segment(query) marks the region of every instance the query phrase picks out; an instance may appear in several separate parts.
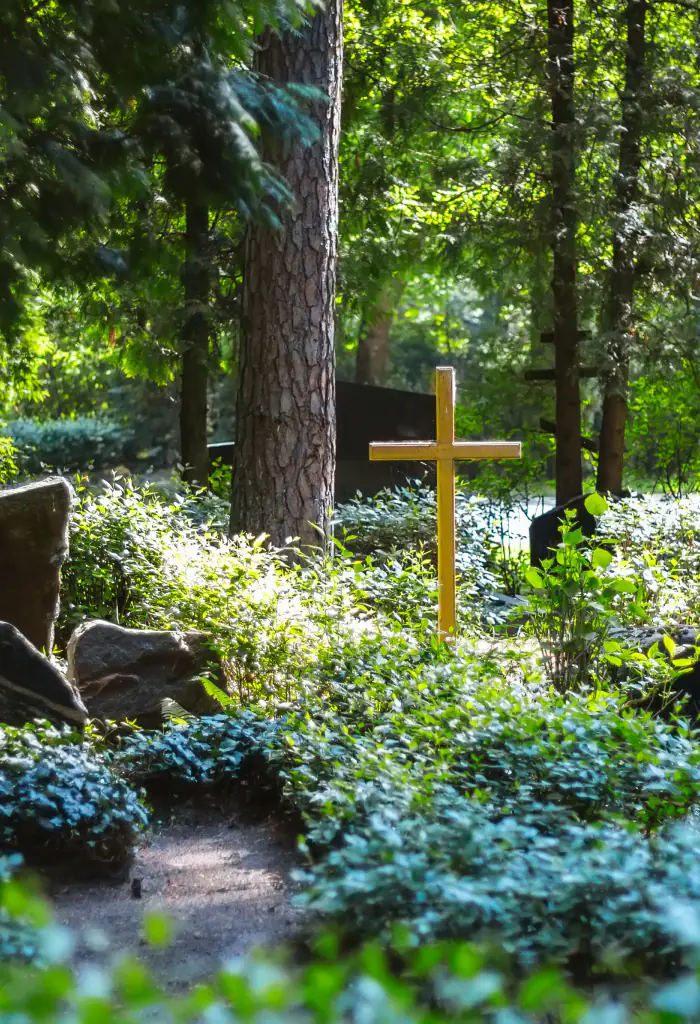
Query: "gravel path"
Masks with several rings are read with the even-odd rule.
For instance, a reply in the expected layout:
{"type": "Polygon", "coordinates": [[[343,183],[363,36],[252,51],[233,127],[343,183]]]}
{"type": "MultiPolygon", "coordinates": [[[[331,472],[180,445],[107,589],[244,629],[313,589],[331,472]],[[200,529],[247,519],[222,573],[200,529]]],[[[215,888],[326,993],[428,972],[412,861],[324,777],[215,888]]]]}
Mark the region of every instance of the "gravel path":
{"type": "MultiPolygon", "coordinates": [[[[56,888],[52,895],[58,921],[78,933],[97,926],[109,940],[110,948],[134,953],[149,964],[158,979],[170,989],[187,988],[211,974],[222,962],[260,945],[282,943],[299,933],[305,917],[290,905],[290,873],[296,862],[296,855],[272,823],[250,824],[208,808],[200,810],[180,809],[172,821],[154,826],[137,853],[127,881],[117,884],[76,882],[56,888]],[[147,909],[165,912],[174,924],[173,940],[166,949],[153,949],[141,940],[141,919],[147,909]]],[[[89,960],[92,956],[84,947],[78,953],[89,960]]]]}

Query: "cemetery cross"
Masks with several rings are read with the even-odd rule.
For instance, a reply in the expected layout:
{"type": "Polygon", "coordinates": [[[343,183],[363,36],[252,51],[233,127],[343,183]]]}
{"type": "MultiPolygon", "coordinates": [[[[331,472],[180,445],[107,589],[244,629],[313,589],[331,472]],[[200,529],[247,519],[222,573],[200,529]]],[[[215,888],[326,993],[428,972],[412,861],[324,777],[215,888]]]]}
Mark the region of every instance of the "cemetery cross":
{"type": "Polygon", "coordinates": [[[450,642],[454,641],[456,622],[455,556],[456,552],[455,531],[455,461],[490,459],[521,459],[521,442],[497,441],[456,441],[454,435],[455,376],[453,367],[437,367],[436,372],[436,441],[380,442],[370,443],[369,460],[379,461],[396,460],[437,461],[438,578],[438,633],[440,640],[450,642]]]}

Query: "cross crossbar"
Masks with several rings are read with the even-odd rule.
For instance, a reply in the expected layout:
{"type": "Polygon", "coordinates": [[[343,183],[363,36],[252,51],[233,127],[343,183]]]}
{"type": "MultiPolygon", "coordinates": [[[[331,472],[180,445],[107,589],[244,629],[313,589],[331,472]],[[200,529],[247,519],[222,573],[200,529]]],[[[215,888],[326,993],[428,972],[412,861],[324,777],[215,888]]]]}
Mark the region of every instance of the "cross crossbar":
{"type": "Polygon", "coordinates": [[[455,520],[455,462],[468,460],[521,458],[521,443],[505,441],[480,441],[476,442],[456,441],[454,434],[455,375],[453,367],[438,367],[436,371],[436,441],[378,442],[370,444],[369,456],[372,461],[400,460],[437,462],[438,571],[438,618],[440,639],[449,642],[454,641],[456,624],[456,600],[455,569],[456,547],[455,520]]]}
{"type": "Polygon", "coordinates": [[[492,458],[496,459],[519,458],[521,447],[520,442],[472,442],[456,441],[441,444],[436,442],[428,441],[424,442],[375,442],[370,445],[370,458],[375,461],[404,460],[417,461],[424,460],[433,461],[443,459],[451,459],[455,461],[466,461],[492,458]]]}

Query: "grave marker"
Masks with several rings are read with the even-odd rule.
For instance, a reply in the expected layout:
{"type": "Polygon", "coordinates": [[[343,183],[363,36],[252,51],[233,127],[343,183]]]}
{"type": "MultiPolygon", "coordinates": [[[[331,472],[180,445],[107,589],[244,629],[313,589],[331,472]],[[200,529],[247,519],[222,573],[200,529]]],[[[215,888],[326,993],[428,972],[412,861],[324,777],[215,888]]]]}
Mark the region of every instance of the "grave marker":
{"type": "Polygon", "coordinates": [[[435,461],[437,465],[438,572],[438,636],[444,642],[454,641],[456,620],[455,556],[456,550],[455,527],[455,461],[521,458],[521,442],[497,441],[455,441],[454,432],[455,376],[453,367],[438,367],[436,371],[436,441],[375,442],[370,444],[369,455],[371,461],[413,460],[435,461]]]}

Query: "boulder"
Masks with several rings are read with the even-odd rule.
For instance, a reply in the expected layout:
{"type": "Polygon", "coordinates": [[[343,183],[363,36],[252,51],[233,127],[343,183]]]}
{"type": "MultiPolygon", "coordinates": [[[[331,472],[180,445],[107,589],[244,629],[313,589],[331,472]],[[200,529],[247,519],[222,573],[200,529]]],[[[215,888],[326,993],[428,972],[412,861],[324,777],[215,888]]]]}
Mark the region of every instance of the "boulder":
{"type": "Polygon", "coordinates": [[[199,715],[221,712],[221,705],[207,694],[198,676],[208,671],[219,687],[225,690],[226,686],[221,662],[208,645],[207,638],[203,633],[127,629],[99,619],[77,627],[68,644],[68,676],[78,689],[92,717],[107,721],[134,721],[146,728],[158,728],[164,721],[163,701],[174,701],[187,711],[199,715]]]}
{"type": "Polygon", "coordinates": [[[586,510],[584,503],[587,496],[581,495],[564,504],[559,505],[536,517],[531,522],[529,534],[530,542],[530,561],[532,566],[540,567],[543,560],[552,556],[552,550],[557,547],[561,539],[559,528],[564,516],[565,511],[573,509],[576,513],[575,520],[576,525],[581,528],[585,537],[592,537],[596,532],[596,521],[594,516],[586,510]]]}
{"type": "Polygon", "coordinates": [[[59,606],[60,569],[68,553],[68,531],[72,489],[65,479],[56,478],[0,491],[0,619],[13,624],[31,644],[50,655],[53,644],[53,634],[59,606]]]}
{"type": "Polygon", "coordinates": [[[82,728],[88,717],[88,713],[80,697],[56,666],[43,655],[9,622],[0,622],[0,723],[11,725],[23,725],[35,719],[47,719],[56,724],[65,722],[75,727],[82,728]]]}

